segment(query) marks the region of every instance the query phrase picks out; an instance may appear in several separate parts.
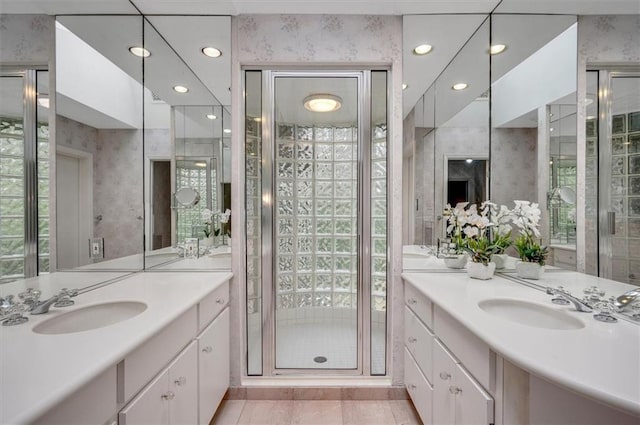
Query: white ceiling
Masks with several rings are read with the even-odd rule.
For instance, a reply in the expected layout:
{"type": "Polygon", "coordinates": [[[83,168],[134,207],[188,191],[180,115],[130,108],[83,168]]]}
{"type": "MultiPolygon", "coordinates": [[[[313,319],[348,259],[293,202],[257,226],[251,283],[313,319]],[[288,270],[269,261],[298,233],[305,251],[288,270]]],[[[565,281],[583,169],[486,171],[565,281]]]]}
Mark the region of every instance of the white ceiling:
{"type": "Polygon", "coordinates": [[[0,0],[0,13],[84,14],[137,14],[136,8],[145,14],[221,15],[256,14],[371,14],[392,15],[466,13],[489,13],[498,5],[496,12],[503,13],[591,14],[640,14],[640,7],[637,0],[501,0],[403,0],[132,0],[135,7],[127,0],[0,0]]]}

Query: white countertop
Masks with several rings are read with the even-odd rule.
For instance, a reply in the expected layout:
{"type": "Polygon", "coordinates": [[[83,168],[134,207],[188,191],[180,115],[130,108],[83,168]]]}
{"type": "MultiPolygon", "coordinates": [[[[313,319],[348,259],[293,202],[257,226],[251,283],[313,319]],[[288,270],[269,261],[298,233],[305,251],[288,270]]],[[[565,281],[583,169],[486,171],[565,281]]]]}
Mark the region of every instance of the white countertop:
{"type": "MultiPolygon", "coordinates": [[[[134,274],[122,280],[98,289],[78,295],[74,306],[65,308],[52,308],[49,313],[30,317],[27,323],[11,327],[0,327],[0,423],[5,424],[27,423],[34,420],[95,377],[120,361],[129,353],[194,305],[232,276],[231,272],[174,273],[170,272],[156,273],[143,272],[134,274]],[[143,301],[148,307],[144,312],[130,319],[98,329],[68,334],[44,335],[31,332],[34,326],[50,318],[73,309],[106,302],[125,301],[143,301]]],[[[82,275],[92,276],[93,272],[82,275]]],[[[52,277],[62,274],[56,273],[52,277]]]]}
{"type": "MultiPolygon", "coordinates": [[[[406,272],[402,277],[489,345],[493,350],[531,373],[596,400],[633,414],[640,415],[640,326],[621,320],[613,325],[593,320],[592,314],[576,312],[572,305],[560,306],[550,303],[551,296],[499,276],[487,281],[474,280],[461,273],[418,273],[406,272]],[[575,330],[560,330],[544,329],[523,325],[489,314],[478,307],[478,301],[493,298],[522,299],[566,312],[584,323],[586,327],[575,330]]],[[[562,285],[576,295],[582,295],[582,288],[596,285],[606,290],[608,295],[619,295],[633,287],[628,285],[579,273],[564,272],[546,273],[540,281],[532,281],[540,285],[556,287],[562,285]]]]}

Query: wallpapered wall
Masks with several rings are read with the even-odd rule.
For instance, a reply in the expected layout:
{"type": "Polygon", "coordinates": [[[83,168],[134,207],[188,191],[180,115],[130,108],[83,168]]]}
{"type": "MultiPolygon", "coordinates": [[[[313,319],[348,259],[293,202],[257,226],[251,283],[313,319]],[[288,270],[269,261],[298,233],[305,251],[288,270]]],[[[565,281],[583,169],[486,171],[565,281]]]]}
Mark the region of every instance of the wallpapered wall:
{"type": "MultiPolygon", "coordinates": [[[[402,153],[402,108],[401,95],[402,73],[402,19],[396,16],[332,15],[245,15],[232,18],[232,45],[234,49],[232,68],[234,135],[242,133],[242,124],[238,118],[242,115],[242,98],[240,90],[242,65],[262,65],[267,68],[279,65],[292,64],[296,66],[307,65],[312,69],[320,65],[352,65],[356,69],[362,64],[391,66],[392,74],[390,107],[391,131],[389,151],[402,153]]],[[[399,153],[389,160],[389,191],[391,195],[389,241],[392,253],[398,253],[397,258],[391,258],[390,304],[393,341],[392,346],[393,364],[389,367],[394,384],[401,384],[403,379],[402,350],[402,304],[401,265],[402,187],[402,157],[399,153]]],[[[232,210],[242,212],[234,217],[244,216],[244,205],[243,152],[238,139],[234,139],[232,157],[234,161],[232,182],[233,200],[232,210]]],[[[236,296],[239,285],[244,285],[244,265],[237,262],[234,266],[231,306],[235,313],[232,317],[232,332],[242,335],[240,301],[236,296]]],[[[232,345],[232,385],[240,385],[242,353],[240,340],[233,340],[232,345]]],[[[244,218],[234,220],[234,234],[243,234],[244,218]]],[[[244,258],[244,246],[234,243],[232,248],[237,258],[244,258]]]]}
{"type": "MultiPolygon", "coordinates": [[[[626,16],[580,16],[578,20],[578,98],[577,123],[586,123],[586,99],[587,89],[586,72],[587,66],[601,66],[605,68],[612,65],[637,65],[640,61],[640,16],[636,15],[626,16]]],[[[590,209],[598,210],[593,198],[587,199],[585,182],[586,170],[586,165],[583,159],[577,163],[577,179],[578,183],[577,194],[577,270],[595,275],[598,273],[597,266],[597,218],[586,216],[585,206],[589,201],[592,205],[590,209]]],[[[578,148],[578,158],[585,158],[586,152],[584,141],[586,137],[584,125],[578,125],[577,132],[578,148]]],[[[628,274],[628,264],[614,264],[614,270],[624,275],[628,274]]]]}

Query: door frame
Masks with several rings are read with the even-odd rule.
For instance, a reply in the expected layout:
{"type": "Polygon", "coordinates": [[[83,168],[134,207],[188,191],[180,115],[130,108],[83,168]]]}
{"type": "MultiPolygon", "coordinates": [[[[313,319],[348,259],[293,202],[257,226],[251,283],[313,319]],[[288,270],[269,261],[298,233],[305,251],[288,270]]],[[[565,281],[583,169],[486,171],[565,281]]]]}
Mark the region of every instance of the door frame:
{"type": "Polygon", "coordinates": [[[56,156],[59,154],[79,160],[79,224],[78,222],[79,233],[78,249],[79,255],[78,261],[80,266],[91,263],[88,248],[89,240],[94,236],[94,223],[99,220],[94,216],[93,199],[93,155],[92,153],[62,145],[56,145],[56,156]],[[87,244],[83,250],[81,241],[86,240],[87,244]],[[82,253],[87,253],[86,258],[82,253]]]}

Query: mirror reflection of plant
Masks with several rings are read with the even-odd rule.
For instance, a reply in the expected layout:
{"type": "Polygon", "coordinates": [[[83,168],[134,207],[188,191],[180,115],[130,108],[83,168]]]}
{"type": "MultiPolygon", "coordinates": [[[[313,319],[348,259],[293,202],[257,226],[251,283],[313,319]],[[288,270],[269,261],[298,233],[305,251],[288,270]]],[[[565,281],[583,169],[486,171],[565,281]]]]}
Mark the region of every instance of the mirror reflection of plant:
{"type": "Polygon", "coordinates": [[[487,203],[482,203],[479,212],[475,204],[468,208],[467,225],[462,229],[467,238],[466,245],[466,251],[470,254],[471,262],[480,263],[486,266],[491,262],[492,256],[496,253],[497,249],[496,245],[490,240],[489,230],[493,225],[488,216],[492,210],[487,203]]]}
{"type": "Polygon", "coordinates": [[[541,212],[537,203],[532,203],[528,201],[524,201],[516,200],[514,209],[512,211],[512,221],[519,229],[519,235],[515,242],[515,246],[521,260],[526,262],[537,263],[544,266],[548,254],[548,248],[540,244],[540,237],[539,224],[541,212]]]}
{"type": "Polygon", "coordinates": [[[511,237],[512,231],[511,223],[512,219],[512,212],[504,205],[498,205],[490,201],[485,201],[481,206],[482,211],[488,211],[485,213],[489,218],[491,225],[491,239],[495,249],[495,254],[502,254],[514,243],[511,237]]]}
{"type": "Polygon", "coordinates": [[[220,218],[221,228],[224,228],[224,234],[228,236],[229,237],[231,237],[231,228],[229,224],[229,223],[231,216],[231,211],[230,209],[226,209],[224,213],[220,213],[220,218]]]}
{"type": "Polygon", "coordinates": [[[465,237],[464,230],[469,221],[469,217],[472,207],[474,212],[476,207],[474,204],[467,211],[466,207],[470,204],[467,202],[457,203],[453,209],[450,204],[447,204],[443,212],[443,216],[447,218],[447,227],[446,231],[447,235],[451,240],[451,248],[453,249],[455,254],[465,254],[467,242],[465,237]]]}
{"type": "Polygon", "coordinates": [[[205,227],[203,230],[203,232],[208,239],[213,231],[214,236],[220,236],[221,229],[216,224],[217,221],[216,218],[218,214],[207,208],[204,208],[201,213],[201,218],[205,227]]]}

